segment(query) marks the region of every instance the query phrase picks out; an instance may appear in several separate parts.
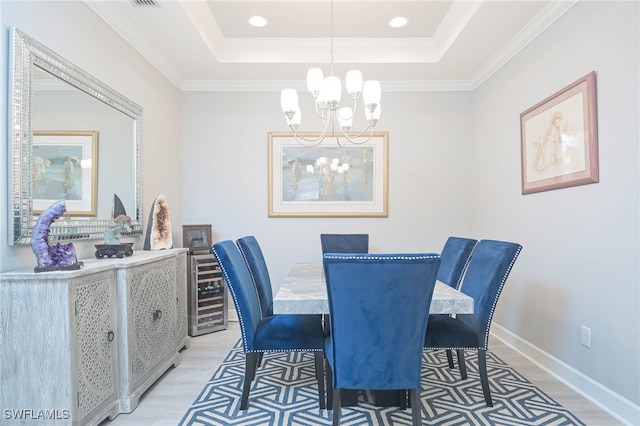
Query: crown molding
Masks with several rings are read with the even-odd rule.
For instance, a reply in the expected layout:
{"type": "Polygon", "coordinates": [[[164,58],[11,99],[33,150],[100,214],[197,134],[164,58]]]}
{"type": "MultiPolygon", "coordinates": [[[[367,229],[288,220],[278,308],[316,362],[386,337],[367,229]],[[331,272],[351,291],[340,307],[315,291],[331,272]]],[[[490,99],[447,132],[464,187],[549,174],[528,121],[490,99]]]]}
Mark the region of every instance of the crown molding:
{"type": "Polygon", "coordinates": [[[472,90],[475,90],[491,76],[512,59],[531,42],[572,7],[581,0],[563,0],[551,2],[511,40],[484,65],[470,80],[472,90]]]}
{"type": "MultiPolygon", "coordinates": [[[[247,39],[241,40],[225,39],[205,2],[195,2],[181,1],[181,5],[209,49],[219,62],[295,63],[314,62],[324,62],[327,56],[321,53],[328,43],[328,39],[247,39]]],[[[349,62],[354,63],[376,62],[415,63],[433,63],[439,60],[477,10],[481,2],[464,2],[454,1],[453,6],[432,38],[378,39],[375,58],[364,52],[363,46],[371,44],[371,40],[355,39],[334,39],[339,52],[350,52],[335,57],[335,63],[349,62]]],[[[285,87],[292,87],[306,92],[306,83],[302,81],[259,81],[185,80],[164,55],[154,47],[108,2],[82,1],[181,91],[260,92],[276,92],[285,87]]],[[[551,2],[505,46],[484,65],[468,80],[441,80],[389,81],[380,82],[385,92],[473,91],[514,57],[526,46],[580,0],[559,0],[551,2]]]]}
{"type": "Polygon", "coordinates": [[[86,5],[95,13],[126,42],[131,46],[172,83],[179,88],[185,79],[160,52],[143,37],[136,28],[129,24],[127,20],[108,2],[104,1],[99,1],[83,0],[86,5]]]}
{"type": "MultiPolygon", "coordinates": [[[[285,87],[295,89],[304,93],[307,90],[305,81],[256,81],[258,80],[247,81],[235,80],[237,81],[191,80],[184,83],[180,88],[181,91],[188,92],[192,91],[213,92],[279,92],[285,87]]],[[[432,81],[424,80],[420,81],[380,81],[384,92],[424,92],[447,91],[471,91],[473,88],[470,82],[465,80],[430,80],[432,81]]]]}

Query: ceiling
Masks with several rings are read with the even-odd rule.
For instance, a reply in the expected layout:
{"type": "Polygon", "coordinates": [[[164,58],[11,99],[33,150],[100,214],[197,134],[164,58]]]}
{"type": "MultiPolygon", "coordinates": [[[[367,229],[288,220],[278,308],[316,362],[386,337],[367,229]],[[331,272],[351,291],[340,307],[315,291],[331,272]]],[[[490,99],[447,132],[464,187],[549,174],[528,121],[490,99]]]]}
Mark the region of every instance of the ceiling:
{"type": "Polygon", "coordinates": [[[84,0],[87,5],[181,90],[223,90],[280,91],[284,86],[304,89],[307,69],[312,66],[321,67],[326,75],[330,74],[332,35],[334,74],[342,78],[348,69],[359,68],[365,79],[380,79],[384,91],[457,90],[473,90],[579,0],[474,0],[470,1],[452,0],[333,0],[298,0],[294,1],[252,0],[84,0]],[[408,25],[399,29],[390,28],[386,22],[398,15],[408,18],[408,25]],[[248,24],[249,16],[262,15],[269,23],[266,27],[254,28],[248,24]],[[140,6],[135,2],[156,4],[140,6]]]}

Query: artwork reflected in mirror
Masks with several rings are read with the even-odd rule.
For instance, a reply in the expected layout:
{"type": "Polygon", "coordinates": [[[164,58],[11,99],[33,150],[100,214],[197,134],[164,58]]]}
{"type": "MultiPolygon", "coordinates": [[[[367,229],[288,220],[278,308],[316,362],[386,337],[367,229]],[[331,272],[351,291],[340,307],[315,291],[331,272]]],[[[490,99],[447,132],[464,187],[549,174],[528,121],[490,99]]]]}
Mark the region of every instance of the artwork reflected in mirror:
{"type": "Polygon", "coordinates": [[[70,216],[82,216],[95,217],[97,213],[97,205],[98,131],[63,131],[35,130],[33,134],[33,213],[38,215],[42,213],[45,207],[57,200],[65,200],[67,209],[66,214],[70,216]]]}

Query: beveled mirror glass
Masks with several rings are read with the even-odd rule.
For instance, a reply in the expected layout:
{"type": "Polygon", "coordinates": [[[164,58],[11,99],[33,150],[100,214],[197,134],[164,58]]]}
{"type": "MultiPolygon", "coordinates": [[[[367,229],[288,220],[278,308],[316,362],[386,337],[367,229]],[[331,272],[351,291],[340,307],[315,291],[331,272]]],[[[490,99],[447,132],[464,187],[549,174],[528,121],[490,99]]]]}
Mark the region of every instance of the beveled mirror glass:
{"type": "Polygon", "coordinates": [[[65,198],[68,214],[52,223],[49,241],[92,239],[103,237],[105,229],[111,225],[115,194],[132,220],[132,235],[142,235],[141,113],[142,108],[16,28],[11,29],[12,60],[9,78],[10,97],[9,102],[10,147],[9,158],[9,244],[28,244],[39,213],[61,198],[65,198]]]}

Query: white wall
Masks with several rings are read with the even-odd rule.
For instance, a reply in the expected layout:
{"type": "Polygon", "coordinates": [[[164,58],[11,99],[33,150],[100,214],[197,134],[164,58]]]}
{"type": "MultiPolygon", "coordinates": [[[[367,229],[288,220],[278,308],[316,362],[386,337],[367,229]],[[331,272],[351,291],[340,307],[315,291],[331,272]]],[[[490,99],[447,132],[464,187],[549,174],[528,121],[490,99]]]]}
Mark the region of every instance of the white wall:
{"type": "MultiPolygon", "coordinates": [[[[280,108],[279,93],[216,93],[188,92],[183,94],[182,113],[183,178],[184,184],[182,201],[185,224],[209,223],[213,225],[214,240],[236,239],[252,233],[260,242],[269,266],[274,289],[278,289],[293,262],[321,259],[319,233],[344,232],[369,233],[371,252],[396,251],[439,251],[449,235],[469,235],[471,231],[468,203],[471,198],[471,158],[470,93],[383,93],[384,112],[376,130],[389,131],[389,218],[269,218],[267,199],[268,187],[267,132],[287,130],[280,108]]],[[[311,110],[302,114],[310,118],[302,124],[312,131],[311,110]]]]}
{"type": "MultiPolygon", "coordinates": [[[[16,1],[1,1],[0,41],[2,45],[0,63],[3,70],[8,70],[8,35],[10,26],[15,26],[143,107],[142,127],[143,139],[143,206],[145,227],[152,202],[158,194],[163,193],[167,196],[174,225],[174,246],[181,246],[179,225],[181,221],[180,189],[179,98],[180,92],[128,44],[89,9],[84,2],[16,1]]],[[[29,245],[8,247],[6,211],[7,190],[6,173],[0,173],[0,197],[2,204],[0,227],[0,272],[35,266],[35,258],[29,245]]],[[[93,257],[98,239],[85,242],[74,242],[79,258],[93,257]]],[[[0,87],[0,115],[7,118],[7,87],[4,82],[0,87]]],[[[4,117],[0,128],[4,147],[8,145],[6,123],[4,117]]],[[[8,148],[0,150],[0,161],[6,171],[8,148]]],[[[142,250],[143,238],[139,237],[127,241],[136,241],[134,249],[142,250]]],[[[113,172],[117,173],[117,162],[113,162],[113,172]]]]}
{"type": "Polygon", "coordinates": [[[504,335],[514,334],[513,343],[550,369],[584,386],[593,396],[600,396],[637,425],[640,396],[639,155],[639,17],[639,2],[580,2],[529,45],[516,57],[473,93],[473,134],[478,150],[474,160],[473,234],[519,241],[524,247],[499,304],[494,322],[505,328],[504,335]],[[520,195],[520,139],[519,114],[592,70],[596,70],[600,183],[527,195],[520,195]],[[583,324],[592,329],[590,349],[580,344],[580,329],[583,324]],[[620,396],[613,395],[596,384],[602,385],[620,396]]]}

